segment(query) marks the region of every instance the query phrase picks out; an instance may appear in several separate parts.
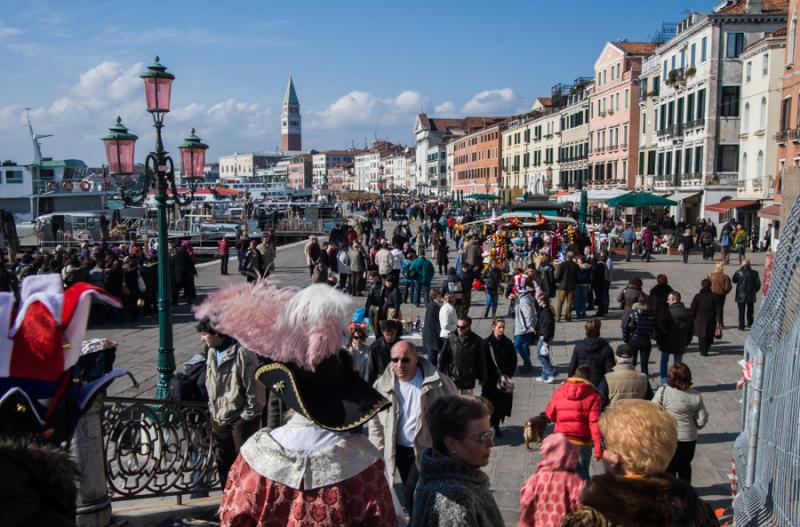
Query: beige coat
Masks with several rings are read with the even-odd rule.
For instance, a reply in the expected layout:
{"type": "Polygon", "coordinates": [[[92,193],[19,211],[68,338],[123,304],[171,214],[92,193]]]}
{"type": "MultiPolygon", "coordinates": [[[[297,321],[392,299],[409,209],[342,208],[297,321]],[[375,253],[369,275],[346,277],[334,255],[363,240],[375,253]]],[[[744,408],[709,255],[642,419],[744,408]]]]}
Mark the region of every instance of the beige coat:
{"type": "Polygon", "coordinates": [[[206,386],[209,397],[209,407],[212,419],[216,424],[229,425],[234,423],[240,419],[251,420],[260,418],[262,410],[266,400],[265,389],[255,378],[255,371],[259,365],[254,353],[236,343],[227,348],[218,366],[216,359],[216,352],[215,348],[209,348],[207,357],[206,386]]]}
{"type": "MultiPolygon", "coordinates": [[[[396,376],[391,365],[384,372],[374,383],[374,388],[392,403],[391,407],[382,411],[370,421],[369,430],[369,436],[372,443],[383,452],[388,475],[394,475],[396,464],[395,460],[397,428],[399,420],[399,406],[398,397],[395,392],[396,382],[396,376]]],[[[420,355],[418,366],[423,372],[420,407],[423,416],[431,403],[440,397],[447,395],[453,395],[458,393],[454,383],[450,378],[440,372],[424,358],[420,355]]],[[[417,428],[413,442],[417,465],[419,469],[423,450],[432,447],[432,442],[428,428],[423,417],[417,421],[417,428]]]]}
{"type": "Polygon", "coordinates": [[[617,364],[611,371],[605,375],[606,381],[608,385],[608,396],[610,405],[618,400],[627,399],[644,399],[647,392],[648,379],[646,374],[636,371],[633,364],[617,364]]]}

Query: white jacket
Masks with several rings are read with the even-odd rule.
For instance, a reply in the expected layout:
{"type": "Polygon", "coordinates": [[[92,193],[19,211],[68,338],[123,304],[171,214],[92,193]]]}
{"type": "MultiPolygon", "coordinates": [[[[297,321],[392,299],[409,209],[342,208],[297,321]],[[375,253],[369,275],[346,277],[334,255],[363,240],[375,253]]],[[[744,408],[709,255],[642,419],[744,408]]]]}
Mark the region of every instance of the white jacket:
{"type": "Polygon", "coordinates": [[[458,317],[455,307],[449,303],[445,302],[442,306],[439,313],[440,328],[441,328],[439,336],[443,338],[448,338],[449,334],[456,330],[457,327],[458,317]]]}

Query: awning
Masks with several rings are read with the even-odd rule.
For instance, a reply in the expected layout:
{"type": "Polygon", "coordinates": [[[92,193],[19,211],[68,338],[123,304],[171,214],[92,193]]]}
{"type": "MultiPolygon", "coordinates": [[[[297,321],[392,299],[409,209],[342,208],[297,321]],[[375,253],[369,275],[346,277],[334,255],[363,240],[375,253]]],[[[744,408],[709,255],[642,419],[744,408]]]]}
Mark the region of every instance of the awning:
{"type": "Polygon", "coordinates": [[[781,204],[773,204],[758,211],[757,215],[762,218],[763,218],[775,221],[780,221],[781,217],[781,204]]]}
{"type": "Polygon", "coordinates": [[[719,203],[705,206],[705,210],[713,212],[722,213],[726,212],[732,209],[747,208],[756,205],[758,201],[742,200],[737,200],[731,199],[719,203]]]}
{"type": "Polygon", "coordinates": [[[667,197],[673,200],[678,202],[683,201],[689,198],[697,196],[701,193],[698,192],[677,192],[667,197]]]}

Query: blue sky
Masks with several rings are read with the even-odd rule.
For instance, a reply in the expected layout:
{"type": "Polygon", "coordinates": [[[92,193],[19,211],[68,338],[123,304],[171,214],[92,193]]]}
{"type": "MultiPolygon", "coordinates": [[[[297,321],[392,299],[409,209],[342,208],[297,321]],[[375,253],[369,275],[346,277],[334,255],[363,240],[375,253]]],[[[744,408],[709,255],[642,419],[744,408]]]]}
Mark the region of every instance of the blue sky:
{"type": "Polygon", "coordinates": [[[0,85],[0,158],[29,163],[32,155],[24,124],[24,107],[30,107],[36,133],[54,133],[44,144],[45,156],[83,158],[88,164],[100,164],[103,154],[99,139],[118,113],[140,139],[137,158],[152,146],[153,138],[138,73],[157,55],[177,78],[173,88],[173,111],[167,118],[167,149],[194,127],[210,146],[209,159],[229,152],[274,149],[280,142],[279,120],[281,99],[289,73],[293,73],[303,116],[303,147],[321,149],[360,145],[376,136],[411,144],[414,115],[421,108],[431,114],[458,116],[514,113],[528,108],[536,96],[549,94],[550,86],[592,73],[593,62],[607,40],[645,40],[666,21],[678,22],[686,9],[709,11],[714,2],[696,0],[690,3],[622,0],[613,2],[472,1],[380,2],[151,1],[0,0],[0,62],[3,66],[3,81],[0,85]]]}

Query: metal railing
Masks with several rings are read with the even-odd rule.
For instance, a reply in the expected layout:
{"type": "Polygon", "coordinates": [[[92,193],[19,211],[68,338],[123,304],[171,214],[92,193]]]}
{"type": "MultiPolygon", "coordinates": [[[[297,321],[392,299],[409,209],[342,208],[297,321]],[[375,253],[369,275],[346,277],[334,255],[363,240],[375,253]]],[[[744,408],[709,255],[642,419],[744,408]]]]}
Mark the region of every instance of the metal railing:
{"type": "Polygon", "coordinates": [[[208,403],[117,397],[107,397],[104,402],[102,417],[103,447],[105,452],[107,489],[112,501],[170,496],[181,496],[189,494],[201,494],[221,489],[213,455],[213,444],[208,403]]]}
{"type": "MultiPolygon", "coordinates": [[[[746,386],[743,398],[742,431],[734,444],[734,455],[738,480],[738,494],[734,500],[735,524],[739,527],[770,525],[800,525],[800,487],[796,484],[800,477],[800,441],[797,436],[800,425],[800,386],[797,381],[800,372],[797,351],[800,340],[800,257],[800,196],[794,204],[786,222],[782,227],[779,247],[775,258],[767,296],[759,312],[745,345],[744,361],[751,361],[752,380],[746,386]]],[[[791,202],[785,201],[782,206],[790,206],[791,202]]]]}

